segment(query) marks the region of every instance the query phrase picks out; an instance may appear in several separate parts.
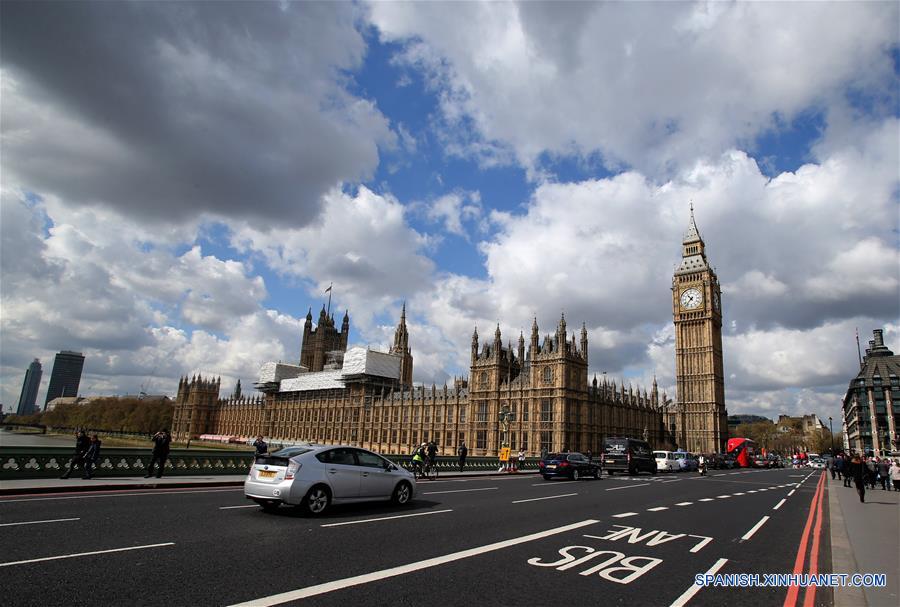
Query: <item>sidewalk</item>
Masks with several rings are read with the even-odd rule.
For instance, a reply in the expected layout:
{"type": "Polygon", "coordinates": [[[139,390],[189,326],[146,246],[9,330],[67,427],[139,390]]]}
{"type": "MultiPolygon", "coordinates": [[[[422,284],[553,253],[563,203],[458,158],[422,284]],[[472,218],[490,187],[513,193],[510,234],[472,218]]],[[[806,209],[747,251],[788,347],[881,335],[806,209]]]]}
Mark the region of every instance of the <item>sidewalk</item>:
{"type": "Polygon", "coordinates": [[[828,486],[832,555],[832,572],[837,573],[886,573],[887,585],[883,588],[834,588],[834,607],[895,607],[900,604],[900,499],[900,492],[882,490],[879,483],[874,490],[866,489],[864,504],[860,502],[855,488],[845,488],[840,480],[830,480],[830,474],[827,478],[828,486]]]}
{"type": "MultiPolygon", "coordinates": [[[[93,491],[108,491],[173,488],[243,486],[247,475],[240,475],[174,476],[165,476],[161,478],[125,477],[105,477],[86,480],[79,478],[61,479],[57,478],[45,479],[0,480],[0,496],[9,495],[93,491]]],[[[499,473],[495,471],[441,472],[439,479],[469,478],[499,475],[510,476],[536,474],[538,470],[532,470],[515,473],[499,473]]],[[[419,483],[428,484],[429,480],[420,480],[419,483]]]]}

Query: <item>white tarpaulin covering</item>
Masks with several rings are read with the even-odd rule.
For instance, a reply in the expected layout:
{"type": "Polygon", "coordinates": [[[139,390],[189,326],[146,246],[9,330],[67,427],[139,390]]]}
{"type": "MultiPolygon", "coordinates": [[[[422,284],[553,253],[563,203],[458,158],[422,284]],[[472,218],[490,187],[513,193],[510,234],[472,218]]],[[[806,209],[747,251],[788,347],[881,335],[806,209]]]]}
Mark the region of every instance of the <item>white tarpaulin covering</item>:
{"type": "Polygon", "coordinates": [[[285,379],[294,378],[305,372],[306,368],[302,366],[275,362],[268,362],[263,364],[260,370],[259,383],[268,383],[281,381],[285,379]]]}
{"type": "MultiPolygon", "coordinates": [[[[400,379],[400,356],[379,352],[357,347],[349,350],[345,353],[343,361],[343,368],[339,370],[327,370],[319,372],[305,372],[298,375],[280,380],[279,392],[331,389],[345,388],[344,378],[361,375],[368,375],[396,379],[400,379]]],[[[261,372],[260,381],[279,381],[263,379],[267,365],[276,365],[276,363],[267,363],[261,372]]],[[[278,364],[285,367],[302,368],[294,366],[278,364]]]]}

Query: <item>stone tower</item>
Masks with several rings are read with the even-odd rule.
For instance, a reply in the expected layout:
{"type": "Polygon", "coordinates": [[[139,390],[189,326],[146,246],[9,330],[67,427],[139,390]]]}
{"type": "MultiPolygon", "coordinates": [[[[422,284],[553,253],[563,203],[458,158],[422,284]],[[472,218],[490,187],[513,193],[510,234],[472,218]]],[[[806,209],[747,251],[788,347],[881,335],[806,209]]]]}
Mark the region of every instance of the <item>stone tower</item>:
{"type": "Polygon", "coordinates": [[[409,344],[409,338],[406,324],[405,303],[404,301],[401,313],[400,321],[395,331],[394,343],[388,352],[402,356],[400,374],[400,383],[405,386],[412,386],[413,370],[413,360],[409,344]]]}
{"type": "Polygon", "coordinates": [[[221,378],[211,379],[196,375],[190,378],[184,377],[180,379],[174,408],[171,434],[176,441],[182,441],[210,432],[214,425],[214,415],[218,402],[221,378]]]}
{"type": "Polygon", "coordinates": [[[310,371],[322,371],[329,360],[329,353],[342,353],[346,351],[349,332],[349,313],[345,312],[340,332],[336,329],[334,316],[328,314],[324,305],[319,316],[317,327],[313,328],[311,309],[307,313],[302,338],[300,364],[310,371]]]}
{"type": "Polygon", "coordinates": [[[676,378],[678,407],[676,417],[676,442],[679,448],[698,453],[723,452],[727,436],[727,413],[725,405],[722,342],[721,330],[722,322],[720,286],[715,272],[707,260],[704,242],[698,231],[691,206],[690,226],[683,239],[681,263],[674,273],[672,291],[676,346],[676,378]]]}

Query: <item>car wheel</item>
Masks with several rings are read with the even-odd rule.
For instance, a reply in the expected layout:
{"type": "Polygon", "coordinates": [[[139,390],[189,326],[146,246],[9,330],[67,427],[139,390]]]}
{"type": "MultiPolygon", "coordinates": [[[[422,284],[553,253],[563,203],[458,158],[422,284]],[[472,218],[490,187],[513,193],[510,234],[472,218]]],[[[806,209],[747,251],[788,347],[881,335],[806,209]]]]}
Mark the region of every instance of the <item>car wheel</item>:
{"type": "Polygon", "coordinates": [[[412,496],[412,490],[410,485],[407,481],[403,481],[398,484],[393,493],[392,498],[392,502],[398,505],[404,505],[408,503],[412,496]]]}
{"type": "Polygon", "coordinates": [[[552,478],[548,475],[542,475],[543,479],[546,481],[550,481],[551,479],[552,478]]]}
{"type": "Polygon", "coordinates": [[[628,468],[628,475],[631,476],[635,476],[637,473],[637,471],[633,468],[628,468]]]}
{"type": "Polygon", "coordinates": [[[657,475],[658,473],[658,467],[654,466],[651,471],[651,472],[653,475],[657,475]]]}
{"type": "Polygon", "coordinates": [[[600,478],[601,474],[599,468],[595,468],[593,471],[593,477],[595,480],[600,478]]]}
{"type": "Polygon", "coordinates": [[[607,474],[610,476],[612,476],[614,475],[614,471],[612,470],[607,470],[607,474]]]}
{"type": "Polygon", "coordinates": [[[303,500],[302,505],[306,512],[314,516],[322,514],[329,506],[331,498],[330,494],[326,487],[322,485],[318,485],[311,488],[307,493],[303,500]]]}
{"type": "Polygon", "coordinates": [[[576,469],[575,468],[572,472],[572,480],[575,481],[579,480],[580,478],[580,474],[578,470],[576,469]]]}

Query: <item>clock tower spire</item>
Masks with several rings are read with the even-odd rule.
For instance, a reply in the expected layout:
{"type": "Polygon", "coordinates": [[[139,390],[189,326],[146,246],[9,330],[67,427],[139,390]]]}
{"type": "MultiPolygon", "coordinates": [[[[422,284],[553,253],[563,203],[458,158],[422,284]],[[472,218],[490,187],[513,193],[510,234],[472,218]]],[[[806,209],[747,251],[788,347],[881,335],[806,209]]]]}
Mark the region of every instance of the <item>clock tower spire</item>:
{"type": "Polygon", "coordinates": [[[682,259],[673,276],[673,313],[676,342],[676,375],[677,393],[676,442],[680,448],[699,453],[723,452],[727,435],[727,413],[724,396],[724,378],[721,331],[722,319],[720,286],[715,272],[707,260],[704,242],[697,227],[691,203],[690,223],[682,243],[682,259]]]}

